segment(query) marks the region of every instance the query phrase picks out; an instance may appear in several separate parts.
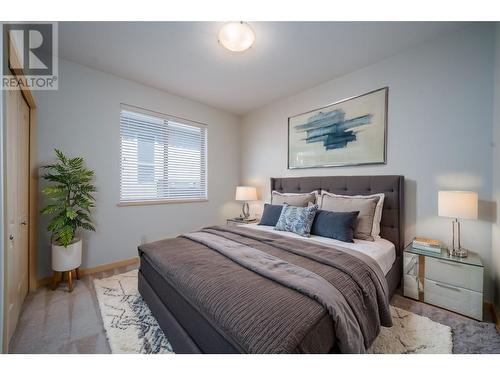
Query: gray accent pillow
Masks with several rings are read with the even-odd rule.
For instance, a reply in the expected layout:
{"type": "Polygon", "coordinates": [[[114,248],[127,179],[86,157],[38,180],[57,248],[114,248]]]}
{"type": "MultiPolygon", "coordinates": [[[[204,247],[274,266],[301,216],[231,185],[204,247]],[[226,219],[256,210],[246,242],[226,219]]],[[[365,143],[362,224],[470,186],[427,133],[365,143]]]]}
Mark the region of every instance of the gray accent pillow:
{"type": "Polygon", "coordinates": [[[316,192],[304,193],[280,193],[276,191],[272,191],[271,204],[276,205],[282,205],[287,204],[291,206],[302,207],[307,207],[309,203],[316,204],[316,192]]]}
{"type": "Polygon", "coordinates": [[[374,237],[372,235],[373,223],[375,214],[375,210],[380,198],[379,196],[344,196],[323,192],[321,196],[321,209],[324,210],[338,212],[352,212],[359,211],[356,227],[354,234],[354,238],[365,240],[374,241],[374,237]]]}
{"type": "Polygon", "coordinates": [[[317,212],[311,228],[311,234],[334,239],[345,242],[353,243],[354,231],[356,227],[356,223],[359,212],[337,212],[322,210],[318,210],[317,212]]]}
{"type": "Polygon", "coordinates": [[[283,206],[281,205],[273,205],[265,203],[264,208],[260,221],[258,225],[275,226],[276,226],[277,223],[281,214],[283,206]]]}
{"type": "Polygon", "coordinates": [[[275,230],[292,232],[300,235],[306,237],[310,236],[311,227],[318,209],[318,205],[314,205],[309,207],[297,207],[284,204],[280,217],[275,227],[275,230]]]}

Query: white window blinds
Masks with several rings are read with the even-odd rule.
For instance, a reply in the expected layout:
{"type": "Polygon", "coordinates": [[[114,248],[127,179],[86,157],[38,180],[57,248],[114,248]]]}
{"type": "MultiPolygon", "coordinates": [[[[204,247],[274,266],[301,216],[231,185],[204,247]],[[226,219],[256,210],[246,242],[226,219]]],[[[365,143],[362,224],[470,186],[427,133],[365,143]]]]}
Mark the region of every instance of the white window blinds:
{"type": "Polygon", "coordinates": [[[193,200],[207,198],[206,154],[207,148],[207,131],[206,126],[198,123],[127,106],[122,104],[120,122],[121,147],[120,203],[150,201],[193,200]]]}

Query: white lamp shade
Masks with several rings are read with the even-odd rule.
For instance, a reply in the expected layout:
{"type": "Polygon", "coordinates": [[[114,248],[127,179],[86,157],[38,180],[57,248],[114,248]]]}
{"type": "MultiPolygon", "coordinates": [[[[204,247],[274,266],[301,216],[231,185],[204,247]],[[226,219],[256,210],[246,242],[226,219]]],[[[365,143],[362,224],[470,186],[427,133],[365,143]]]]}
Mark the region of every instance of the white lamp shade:
{"type": "Polygon", "coordinates": [[[219,42],[227,49],[234,52],[241,52],[251,47],[255,40],[255,35],[252,29],[246,23],[242,22],[232,22],[224,25],[220,30],[218,36],[219,42]]]}
{"type": "Polygon", "coordinates": [[[236,191],[236,195],[235,200],[240,201],[253,201],[257,200],[257,192],[255,187],[245,186],[237,186],[236,191]]]}
{"type": "Polygon", "coordinates": [[[478,195],[476,192],[466,191],[438,191],[438,215],[444,217],[467,219],[477,219],[478,215],[478,195]]]}

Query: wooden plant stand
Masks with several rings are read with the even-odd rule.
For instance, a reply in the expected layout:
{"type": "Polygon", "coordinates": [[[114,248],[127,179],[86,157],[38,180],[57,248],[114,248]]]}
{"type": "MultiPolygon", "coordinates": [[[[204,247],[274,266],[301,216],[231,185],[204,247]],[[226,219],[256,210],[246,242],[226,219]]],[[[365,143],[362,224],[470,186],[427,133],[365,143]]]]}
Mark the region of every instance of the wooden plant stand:
{"type": "Polygon", "coordinates": [[[58,287],[60,283],[64,281],[65,274],[67,275],[68,285],[68,292],[72,292],[74,288],[74,283],[73,285],[74,280],[78,280],[80,277],[78,268],[75,269],[63,272],[53,271],[53,278],[51,290],[56,290],[58,287]]]}

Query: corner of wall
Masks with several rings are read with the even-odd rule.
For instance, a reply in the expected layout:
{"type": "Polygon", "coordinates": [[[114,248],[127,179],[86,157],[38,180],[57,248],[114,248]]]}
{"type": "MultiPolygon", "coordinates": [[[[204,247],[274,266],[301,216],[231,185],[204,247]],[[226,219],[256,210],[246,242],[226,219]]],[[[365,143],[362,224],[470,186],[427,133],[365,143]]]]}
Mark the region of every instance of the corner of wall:
{"type": "Polygon", "coordinates": [[[239,173],[238,180],[238,184],[242,184],[243,182],[243,165],[244,143],[244,123],[245,114],[239,114],[241,115],[236,115],[236,122],[238,126],[238,134],[237,138],[238,142],[238,149],[239,151],[237,156],[238,158],[238,167],[239,165],[238,172],[239,173]]]}
{"type": "MultiPolygon", "coordinates": [[[[494,50],[494,81],[493,104],[493,158],[492,199],[496,207],[496,211],[492,225],[492,252],[491,256],[493,265],[493,301],[497,319],[500,319],[500,23],[497,22],[495,27],[494,50]]],[[[497,321],[497,329],[500,327],[497,321]]]]}

